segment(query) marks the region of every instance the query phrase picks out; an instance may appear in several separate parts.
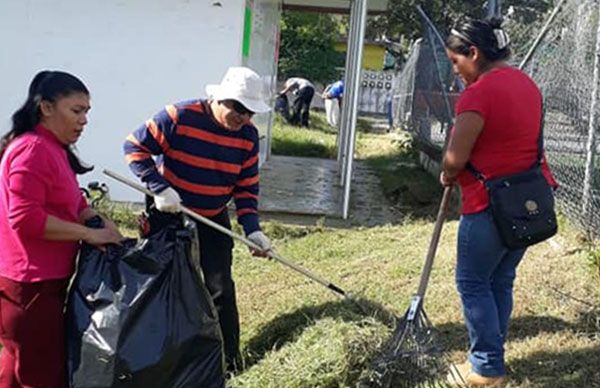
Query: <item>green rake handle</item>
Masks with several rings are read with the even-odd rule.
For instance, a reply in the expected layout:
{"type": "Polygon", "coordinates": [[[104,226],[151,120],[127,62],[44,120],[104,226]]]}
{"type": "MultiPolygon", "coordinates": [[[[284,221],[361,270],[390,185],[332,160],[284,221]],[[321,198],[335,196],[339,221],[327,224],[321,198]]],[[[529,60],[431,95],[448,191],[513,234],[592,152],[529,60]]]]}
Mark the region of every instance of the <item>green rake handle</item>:
{"type": "MultiPolygon", "coordinates": [[[[335,293],[342,297],[350,298],[350,294],[334,284],[324,279],[302,267],[290,261],[285,259],[272,250],[264,252],[267,256],[292,269],[302,274],[312,280],[326,287],[335,293]]],[[[215,222],[198,214],[182,205],[180,210],[190,217],[227,235],[243,243],[253,249],[262,252],[262,248],[253,242],[241,235],[237,234],[215,222]]],[[[102,173],[118,181],[151,197],[156,195],[145,187],[117,173],[105,169],[102,173]]]]}

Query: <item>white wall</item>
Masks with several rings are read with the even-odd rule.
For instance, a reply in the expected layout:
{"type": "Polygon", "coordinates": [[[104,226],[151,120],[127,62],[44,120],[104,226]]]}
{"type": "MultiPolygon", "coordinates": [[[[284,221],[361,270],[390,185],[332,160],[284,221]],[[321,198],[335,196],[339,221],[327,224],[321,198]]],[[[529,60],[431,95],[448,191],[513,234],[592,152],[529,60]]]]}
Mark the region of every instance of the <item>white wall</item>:
{"type": "Polygon", "coordinates": [[[205,96],[204,87],[207,83],[218,83],[228,66],[241,64],[241,53],[244,0],[71,0],[0,0],[0,133],[8,131],[10,115],[24,102],[29,82],[37,71],[44,69],[59,69],[71,72],[84,80],[92,94],[92,109],[89,116],[89,123],[78,145],[83,160],[96,166],[95,171],[80,178],[80,184],[95,179],[109,183],[112,198],[120,200],[141,200],[141,196],[132,190],[101,175],[101,169],[106,168],[131,176],[122,156],[122,144],[126,135],[167,104],[181,100],[205,96]]]}
{"type": "MultiPolygon", "coordinates": [[[[284,6],[295,6],[299,7],[320,8],[336,8],[342,10],[348,10],[350,7],[350,0],[283,0],[284,6]]],[[[383,12],[387,10],[389,0],[367,0],[367,6],[369,11],[374,11],[383,12]]]]}
{"type": "MultiPolygon", "coordinates": [[[[249,67],[261,74],[272,95],[276,94],[277,69],[279,42],[279,26],[281,15],[281,9],[280,0],[247,0],[247,6],[252,9],[252,29],[250,39],[250,44],[248,56],[244,56],[242,60],[244,65],[249,67]]],[[[254,117],[253,121],[260,131],[260,163],[262,164],[265,160],[270,147],[270,140],[271,136],[270,129],[274,120],[273,111],[265,114],[259,114],[254,117]]]]}

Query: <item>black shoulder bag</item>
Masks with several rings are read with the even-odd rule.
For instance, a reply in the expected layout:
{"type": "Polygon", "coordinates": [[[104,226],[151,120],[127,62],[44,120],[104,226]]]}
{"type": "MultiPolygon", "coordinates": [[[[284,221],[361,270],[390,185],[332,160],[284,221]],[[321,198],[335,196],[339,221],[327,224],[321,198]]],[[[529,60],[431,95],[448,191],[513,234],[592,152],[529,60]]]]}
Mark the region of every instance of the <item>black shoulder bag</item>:
{"type": "Polygon", "coordinates": [[[545,240],[557,233],[558,228],[554,206],[554,199],[553,188],[549,185],[544,176],[541,168],[543,157],[543,127],[544,117],[542,113],[538,143],[538,152],[536,161],[531,168],[522,172],[492,179],[487,179],[469,162],[466,167],[478,180],[484,184],[489,194],[490,208],[494,220],[503,242],[508,248],[515,249],[523,248],[545,240]]]}

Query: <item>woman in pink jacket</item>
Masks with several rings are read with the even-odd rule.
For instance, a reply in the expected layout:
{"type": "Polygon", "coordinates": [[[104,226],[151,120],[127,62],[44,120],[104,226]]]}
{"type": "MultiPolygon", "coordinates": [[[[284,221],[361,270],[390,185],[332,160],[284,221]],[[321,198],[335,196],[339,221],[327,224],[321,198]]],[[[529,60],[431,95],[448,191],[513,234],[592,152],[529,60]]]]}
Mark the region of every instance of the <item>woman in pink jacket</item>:
{"type": "Polygon", "coordinates": [[[56,388],[65,386],[65,343],[63,310],[67,284],[74,270],[75,259],[80,241],[99,246],[120,241],[122,237],[114,224],[106,219],[104,229],[94,229],[84,226],[85,221],[96,214],[87,204],[80,192],[76,175],[90,170],[81,164],[71,147],[79,138],[87,121],[86,115],[90,107],[89,91],[80,80],[69,74],[57,71],[43,71],[34,76],[26,102],[12,117],[12,129],[1,138],[0,149],[0,338],[3,347],[0,356],[0,388],[17,387],[56,388]]]}

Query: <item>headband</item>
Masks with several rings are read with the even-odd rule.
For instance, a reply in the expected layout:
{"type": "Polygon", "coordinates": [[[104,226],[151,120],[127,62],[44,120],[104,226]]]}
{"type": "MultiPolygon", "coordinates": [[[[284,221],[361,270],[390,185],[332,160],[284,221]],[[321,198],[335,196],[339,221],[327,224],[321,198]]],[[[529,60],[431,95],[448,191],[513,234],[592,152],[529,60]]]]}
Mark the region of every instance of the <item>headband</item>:
{"type": "MultiPolygon", "coordinates": [[[[503,30],[499,28],[493,30],[494,35],[496,39],[497,47],[500,50],[506,48],[511,41],[507,33],[503,30]]],[[[451,35],[455,35],[464,41],[472,45],[477,46],[475,43],[464,34],[455,29],[451,29],[451,35]]]]}

